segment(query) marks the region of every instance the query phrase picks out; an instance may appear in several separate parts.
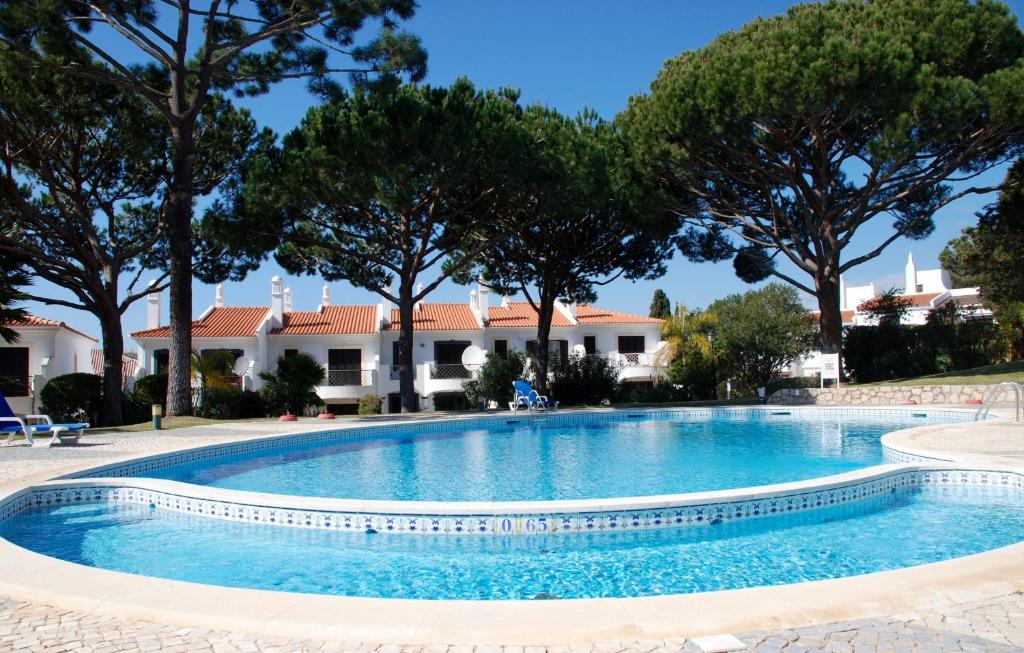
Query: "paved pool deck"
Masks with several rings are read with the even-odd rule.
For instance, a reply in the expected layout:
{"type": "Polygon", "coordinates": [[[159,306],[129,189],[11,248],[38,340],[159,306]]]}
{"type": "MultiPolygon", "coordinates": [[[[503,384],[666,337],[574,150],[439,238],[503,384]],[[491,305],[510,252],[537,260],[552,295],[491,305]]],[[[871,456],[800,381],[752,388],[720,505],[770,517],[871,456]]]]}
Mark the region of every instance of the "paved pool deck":
{"type": "MultiPolygon", "coordinates": [[[[87,609],[57,600],[26,600],[22,597],[0,598],[0,651],[100,651],[302,651],[341,650],[368,653],[592,653],[701,651],[692,640],[622,637],[555,646],[449,645],[443,639],[426,644],[351,641],[337,637],[320,638],[312,629],[307,637],[273,637],[239,628],[225,629],[186,623],[180,618],[161,620],[137,618],[103,609],[87,609]]],[[[806,612],[803,622],[817,624],[792,628],[771,628],[735,633],[750,651],[1024,651],[1024,572],[1024,564],[1013,566],[1013,577],[1004,579],[957,577],[954,590],[939,592],[922,585],[920,592],[930,596],[923,609],[896,612],[877,602],[870,617],[841,621],[827,619],[828,611],[806,612]]],[[[363,425],[371,420],[341,420],[331,423],[312,420],[290,424],[265,422],[206,426],[170,431],[88,435],[80,446],[36,450],[22,446],[0,447],[0,493],[78,469],[142,455],[268,435],[363,425]]],[[[1003,422],[988,424],[959,424],[913,430],[907,441],[915,450],[930,451],[945,457],[1020,466],[1024,457],[1024,426],[1003,422]]],[[[681,631],[702,618],[692,610],[682,609],[677,616],[681,631]]],[[[856,591],[845,597],[820,595],[820,602],[856,601],[856,591]]],[[[730,609],[741,612],[749,607],[741,602],[730,609]]],[[[603,615],[594,613],[593,620],[599,624],[603,615]]],[[[827,586],[845,592],[840,584],[827,586]]],[[[692,634],[710,634],[706,628],[692,634]]]]}

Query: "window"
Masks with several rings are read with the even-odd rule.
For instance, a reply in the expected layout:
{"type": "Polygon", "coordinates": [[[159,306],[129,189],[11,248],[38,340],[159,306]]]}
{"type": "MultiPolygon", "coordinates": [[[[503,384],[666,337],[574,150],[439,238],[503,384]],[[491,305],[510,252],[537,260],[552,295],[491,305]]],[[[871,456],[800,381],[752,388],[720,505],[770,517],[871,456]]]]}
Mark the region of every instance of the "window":
{"type": "Polygon", "coordinates": [[[159,374],[168,373],[169,369],[169,349],[160,349],[153,352],[153,374],[159,374]]]}
{"type": "Polygon", "coordinates": [[[328,349],[328,386],[362,386],[361,357],[361,349],[328,349]]]}
{"type": "Polygon", "coordinates": [[[584,340],[583,344],[587,355],[594,355],[597,353],[596,344],[596,336],[590,335],[588,336],[584,336],[584,340]]]}
{"type": "Polygon", "coordinates": [[[916,293],[922,293],[923,291],[923,284],[917,284],[916,287],[916,293]]]}
{"type": "MultiPolygon", "coordinates": [[[[569,348],[567,340],[557,340],[551,339],[548,344],[548,356],[549,360],[559,357],[567,360],[569,348]]],[[[537,344],[536,340],[529,340],[526,346],[527,352],[532,356],[536,356],[537,348],[537,344]]]]}
{"type": "Polygon", "coordinates": [[[618,336],[618,350],[620,354],[641,353],[645,353],[645,337],[641,335],[642,336],[618,336]]]}
{"type": "Polygon", "coordinates": [[[503,359],[507,359],[508,349],[508,340],[494,340],[494,353],[499,357],[503,359]]]}
{"type": "Polygon", "coordinates": [[[296,357],[300,351],[297,349],[284,349],[283,354],[284,358],[289,359],[296,357]]]}
{"type": "Polygon", "coordinates": [[[11,397],[19,397],[28,396],[30,391],[29,376],[29,349],[25,347],[2,347],[0,351],[0,390],[5,395],[11,397]]]}

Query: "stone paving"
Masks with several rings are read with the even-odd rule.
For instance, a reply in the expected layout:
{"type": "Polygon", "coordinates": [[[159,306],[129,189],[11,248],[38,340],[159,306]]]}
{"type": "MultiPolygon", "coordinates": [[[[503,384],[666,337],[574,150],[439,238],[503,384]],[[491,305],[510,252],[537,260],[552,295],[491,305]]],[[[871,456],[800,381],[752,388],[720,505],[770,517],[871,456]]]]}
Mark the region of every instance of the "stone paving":
{"type": "MultiPolygon", "coordinates": [[[[0,599],[0,652],[35,653],[107,653],[126,652],[199,653],[249,653],[343,651],[363,653],[699,653],[701,649],[688,640],[609,641],[583,645],[540,647],[504,646],[413,646],[339,641],[289,640],[239,633],[154,624],[0,599]]],[[[1024,651],[1024,596],[1013,595],[920,613],[769,632],[742,633],[737,636],[751,651],[795,653],[825,652],[830,653],[971,653],[1024,651]]]]}
{"type": "MultiPolygon", "coordinates": [[[[592,645],[540,647],[499,646],[483,647],[435,645],[427,647],[355,642],[298,641],[137,621],[0,598],[0,652],[101,653],[160,651],[166,653],[241,653],[310,651],[348,651],[364,653],[675,653],[702,651],[692,642],[684,639],[597,643],[592,645]]],[[[915,613],[778,631],[736,633],[749,650],[771,653],[833,652],[866,653],[872,651],[899,653],[920,653],[1024,651],[1024,595],[1016,594],[915,613]]],[[[258,422],[250,424],[227,424],[169,431],[85,436],[82,446],[44,449],[15,446],[0,448],[0,483],[44,475],[51,476],[92,463],[99,464],[119,457],[269,434],[319,428],[337,428],[345,423],[327,424],[312,422],[289,424],[258,422]]]]}

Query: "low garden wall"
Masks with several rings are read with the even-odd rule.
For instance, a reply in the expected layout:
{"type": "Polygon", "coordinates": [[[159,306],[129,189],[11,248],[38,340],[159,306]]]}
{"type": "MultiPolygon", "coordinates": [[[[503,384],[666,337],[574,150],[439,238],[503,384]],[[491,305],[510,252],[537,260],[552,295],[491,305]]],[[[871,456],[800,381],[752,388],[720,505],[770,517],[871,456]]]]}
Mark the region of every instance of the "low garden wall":
{"type": "MultiPolygon", "coordinates": [[[[804,388],[782,389],[775,392],[769,397],[769,403],[789,405],[890,405],[913,401],[919,404],[958,404],[973,400],[980,400],[986,397],[993,386],[985,384],[953,384],[949,385],[893,385],[887,386],[855,385],[821,388],[804,388]]],[[[1014,392],[1007,387],[993,401],[998,402],[1014,402],[1014,392]]]]}

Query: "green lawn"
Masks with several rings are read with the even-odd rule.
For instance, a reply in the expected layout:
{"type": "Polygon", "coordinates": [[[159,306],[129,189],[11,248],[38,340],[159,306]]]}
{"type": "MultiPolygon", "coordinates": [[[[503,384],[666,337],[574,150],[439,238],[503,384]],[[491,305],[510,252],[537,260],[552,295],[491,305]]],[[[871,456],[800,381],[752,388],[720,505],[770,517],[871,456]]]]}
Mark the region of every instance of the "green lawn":
{"type": "MultiPolygon", "coordinates": [[[[188,416],[162,418],[162,430],[170,430],[212,424],[223,424],[235,422],[276,422],[277,418],[267,418],[236,420],[218,420],[188,416]]],[[[152,423],[148,421],[142,423],[112,427],[104,427],[89,429],[88,433],[93,434],[148,431],[152,429],[152,423]]]]}
{"type": "Polygon", "coordinates": [[[921,377],[866,384],[870,386],[893,385],[929,385],[962,384],[993,384],[1005,381],[1015,381],[1024,384],[1024,361],[1016,361],[1014,362],[985,366],[921,377]]]}

